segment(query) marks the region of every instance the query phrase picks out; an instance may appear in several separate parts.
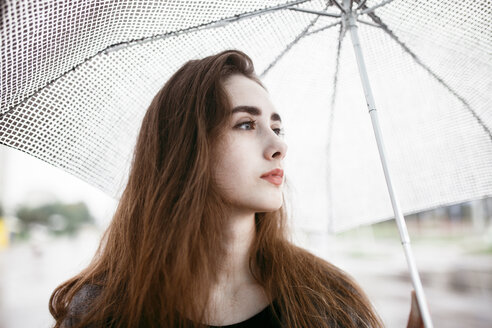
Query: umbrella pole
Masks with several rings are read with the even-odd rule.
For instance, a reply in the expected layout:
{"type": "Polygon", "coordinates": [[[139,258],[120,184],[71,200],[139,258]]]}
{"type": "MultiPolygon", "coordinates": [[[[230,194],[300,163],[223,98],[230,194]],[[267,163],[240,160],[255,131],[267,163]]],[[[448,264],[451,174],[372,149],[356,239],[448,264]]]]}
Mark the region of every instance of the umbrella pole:
{"type": "Polygon", "coordinates": [[[426,328],[432,328],[433,326],[427,304],[422,285],[418,272],[410,244],[410,240],[407,229],[397,196],[394,190],[386,158],[385,151],[376,108],[363,57],[357,30],[356,20],[353,13],[348,9],[347,14],[343,14],[345,23],[351,34],[351,38],[357,62],[361,80],[375,135],[388,190],[391,200],[392,205],[402,244],[405,254],[413,285],[415,290],[422,319],[426,328]]]}

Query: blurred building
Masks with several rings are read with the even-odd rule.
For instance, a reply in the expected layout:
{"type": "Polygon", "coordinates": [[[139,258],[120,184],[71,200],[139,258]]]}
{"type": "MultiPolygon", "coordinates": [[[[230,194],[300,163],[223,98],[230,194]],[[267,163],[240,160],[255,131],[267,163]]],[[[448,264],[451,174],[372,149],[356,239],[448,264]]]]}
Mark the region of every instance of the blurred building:
{"type": "Polygon", "coordinates": [[[3,148],[0,147],[0,250],[8,246],[9,238],[9,232],[4,217],[5,213],[4,212],[4,200],[5,178],[5,174],[6,152],[3,151],[3,148]]]}

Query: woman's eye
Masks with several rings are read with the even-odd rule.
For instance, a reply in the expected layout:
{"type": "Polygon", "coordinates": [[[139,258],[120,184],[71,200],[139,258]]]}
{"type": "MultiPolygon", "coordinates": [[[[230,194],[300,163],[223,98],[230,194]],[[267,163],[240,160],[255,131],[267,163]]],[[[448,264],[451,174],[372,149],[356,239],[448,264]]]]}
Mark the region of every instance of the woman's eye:
{"type": "Polygon", "coordinates": [[[250,130],[255,129],[256,125],[256,121],[248,121],[246,122],[240,123],[235,127],[245,130],[250,130]]]}
{"type": "Polygon", "coordinates": [[[273,128],[272,130],[279,136],[283,136],[284,134],[284,130],[281,128],[273,128]]]}
{"type": "MultiPolygon", "coordinates": [[[[256,128],[256,121],[252,120],[250,121],[248,121],[240,123],[235,126],[235,128],[243,130],[255,130],[256,128]]],[[[272,128],[272,132],[273,130],[275,134],[279,136],[283,136],[284,134],[284,130],[281,128],[272,128]]]]}

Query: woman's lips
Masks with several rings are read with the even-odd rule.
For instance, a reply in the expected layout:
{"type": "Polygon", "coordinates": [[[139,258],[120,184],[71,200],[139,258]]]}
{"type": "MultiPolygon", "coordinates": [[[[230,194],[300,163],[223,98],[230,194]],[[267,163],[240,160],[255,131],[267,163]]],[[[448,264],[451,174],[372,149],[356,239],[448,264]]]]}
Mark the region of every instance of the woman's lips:
{"type": "Polygon", "coordinates": [[[271,176],[263,177],[262,178],[271,183],[275,185],[281,185],[283,181],[283,178],[279,176],[275,176],[269,175],[271,176]]]}
{"type": "Polygon", "coordinates": [[[261,178],[275,185],[281,185],[283,181],[283,170],[279,169],[275,169],[262,175],[261,178]]]}

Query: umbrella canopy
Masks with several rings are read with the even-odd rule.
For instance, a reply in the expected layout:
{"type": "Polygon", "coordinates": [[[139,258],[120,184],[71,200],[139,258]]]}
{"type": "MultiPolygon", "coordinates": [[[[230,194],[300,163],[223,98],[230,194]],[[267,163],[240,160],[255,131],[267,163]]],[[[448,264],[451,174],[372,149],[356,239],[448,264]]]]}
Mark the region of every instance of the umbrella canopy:
{"type": "MultiPolygon", "coordinates": [[[[283,118],[289,148],[286,167],[295,224],[310,229],[340,230],[393,217],[355,59],[337,3],[332,1],[131,1],[7,1],[2,4],[0,143],[20,150],[63,169],[117,198],[124,187],[138,130],[145,111],[152,98],[174,71],[189,59],[202,57],[230,48],[240,49],[251,56],[283,118]]],[[[395,185],[405,214],[463,201],[492,195],[492,55],[491,3],[484,1],[368,1],[354,1],[359,8],[359,33],[369,76],[377,105],[395,185]]]]}

